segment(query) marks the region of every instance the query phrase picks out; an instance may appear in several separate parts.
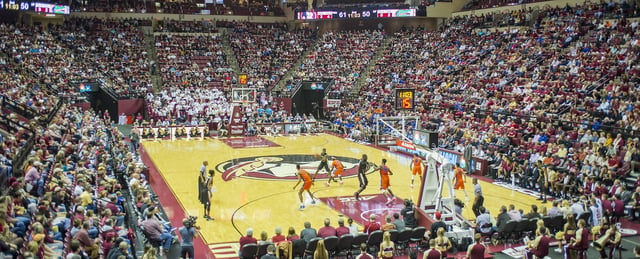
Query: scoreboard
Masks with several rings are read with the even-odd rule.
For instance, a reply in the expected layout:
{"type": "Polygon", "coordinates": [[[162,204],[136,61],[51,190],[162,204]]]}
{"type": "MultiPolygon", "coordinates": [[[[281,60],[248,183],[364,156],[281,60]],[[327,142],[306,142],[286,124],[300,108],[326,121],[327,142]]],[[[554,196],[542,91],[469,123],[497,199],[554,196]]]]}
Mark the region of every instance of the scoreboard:
{"type": "Polygon", "coordinates": [[[70,14],[70,5],[65,5],[49,3],[31,1],[11,0],[0,0],[0,10],[30,11],[34,12],[50,14],[70,14]]]}
{"type": "Polygon", "coordinates": [[[363,7],[361,8],[341,8],[327,9],[315,11],[296,11],[295,18],[299,20],[315,20],[338,19],[363,18],[384,18],[407,17],[416,17],[416,9],[380,9],[373,7],[363,7]]]}
{"type": "Polygon", "coordinates": [[[403,110],[413,110],[415,107],[415,89],[400,88],[396,88],[396,109],[403,110]]]}

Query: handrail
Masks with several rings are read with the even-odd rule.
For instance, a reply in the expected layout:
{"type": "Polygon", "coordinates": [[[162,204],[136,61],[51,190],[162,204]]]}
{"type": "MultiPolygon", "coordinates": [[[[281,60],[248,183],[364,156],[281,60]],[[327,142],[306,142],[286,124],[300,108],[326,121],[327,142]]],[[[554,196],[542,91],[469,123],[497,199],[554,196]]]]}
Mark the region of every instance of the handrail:
{"type": "Polygon", "coordinates": [[[297,94],[300,89],[301,89],[303,80],[302,80],[300,81],[299,81],[293,89],[293,91],[291,91],[290,97],[292,98],[297,94]]]}
{"type": "Polygon", "coordinates": [[[22,125],[18,123],[14,120],[4,115],[1,115],[0,113],[0,124],[7,126],[10,130],[12,130],[16,132],[20,129],[24,129],[28,131],[32,134],[34,134],[34,131],[29,127],[22,125]]]}
{"type": "Polygon", "coordinates": [[[35,144],[35,135],[33,134],[31,135],[30,135],[26,142],[18,151],[16,155],[12,160],[14,174],[18,173],[19,174],[23,174],[24,172],[22,171],[24,162],[27,160],[28,156],[33,148],[35,144]]]}
{"type": "MultiPolygon", "coordinates": [[[[39,87],[43,87],[41,88],[50,94],[56,95],[60,92],[56,89],[55,89],[48,84],[38,84],[39,87]]],[[[32,69],[28,68],[27,68],[31,73],[34,78],[38,78],[40,76],[38,76],[39,74],[32,69]]]]}
{"type": "Polygon", "coordinates": [[[60,98],[54,107],[51,111],[47,116],[47,117],[42,123],[43,126],[49,125],[62,106],[63,102],[63,98],[60,98]]]}
{"type": "Polygon", "coordinates": [[[10,99],[5,95],[3,93],[2,98],[2,107],[5,107],[11,110],[28,119],[32,119],[37,116],[37,112],[32,108],[30,107],[26,107],[23,105],[21,105],[10,99]]]}
{"type": "Polygon", "coordinates": [[[10,131],[17,132],[21,128],[27,131],[29,136],[25,144],[21,146],[16,154],[12,159],[14,173],[22,174],[22,165],[27,158],[33,147],[35,143],[35,133],[33,130],[18,123],[4,115],[0,115],[0,125],[6,126],[10,131]]]}
{"type": "Polygon", "coordinates": [[[593,84],[590,85],[587,89],[587,93],[590,94],[595,90],[598,89],[608,82],[608,75],[604,75],[593,84]]]}

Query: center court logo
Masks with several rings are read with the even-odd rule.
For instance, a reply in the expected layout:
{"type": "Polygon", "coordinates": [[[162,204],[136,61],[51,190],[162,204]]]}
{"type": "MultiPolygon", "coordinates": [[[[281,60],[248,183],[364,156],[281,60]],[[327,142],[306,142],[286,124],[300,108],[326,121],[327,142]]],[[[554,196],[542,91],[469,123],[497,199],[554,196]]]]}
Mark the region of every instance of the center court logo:
{"type": "MultiPolygon", "coordinates": [[[[215,166],[216,170],[222,173],[222,180],[229,181],[238,177],[254,179],[277,180],[282,180],[293,181],[297,180],[296,171],[296,165],[299,165],[313,175],[320,163],[319,159],[311,155],[278,155],[274,156],[263,156],[240,158],[222,162],[215,166]]],[[[344,166],[343,178],[353,177],[357,176],[357,166],[360,160],[354,158],[335,156],[344,166]]],[[[320,170],[316,179],[328,179],[329,175],[324,170],[320,170]]],[[[332,160],[330,158],[328,164],[331,169],[332,160]]]]}

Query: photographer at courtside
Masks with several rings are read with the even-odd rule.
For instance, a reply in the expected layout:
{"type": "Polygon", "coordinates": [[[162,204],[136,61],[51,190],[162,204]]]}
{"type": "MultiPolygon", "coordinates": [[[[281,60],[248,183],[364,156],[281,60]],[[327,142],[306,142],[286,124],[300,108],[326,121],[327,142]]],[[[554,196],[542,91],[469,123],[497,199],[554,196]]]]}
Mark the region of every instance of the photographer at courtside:
{"type": "Polygon", "coordinates": [[[417,225],[417,221],[415,217],[415,211],[414,206],[412,201],[408,199],[404,199],[404,204],[405,208],[402,209],[400,214],[402,215],[404,220],[405,226],[407,228],[415,228],[417,225]]]}
{"type": "Polygon", "coordinates": [[[183,226],[179,228],[179,232],[181,237],[181,242],[180,244],[181,248],[180,257],[183,259],[194,259],[194,251],[193,240],[196,236],[198,228],[196,225],[196,217],[191,216],[188,218],[183,219],[183,226]]]}

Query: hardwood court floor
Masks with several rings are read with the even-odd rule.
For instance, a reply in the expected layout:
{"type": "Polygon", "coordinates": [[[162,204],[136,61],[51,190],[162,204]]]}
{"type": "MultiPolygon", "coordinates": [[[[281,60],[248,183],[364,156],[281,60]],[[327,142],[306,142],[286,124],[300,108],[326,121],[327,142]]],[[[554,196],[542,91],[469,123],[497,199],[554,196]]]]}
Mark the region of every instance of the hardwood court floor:
{"type": "MultiPolygon", "coordinates": [[[[411,173],[409,167],[410,158],[365,145],[360,144],[331,135],[322,134],[313,136],[293,136],[263,137],[280,146],[273,147],[233,148],[218,139],[163,141],[143,141],[142,145],[171,190],[154,190],[158,192],[172,192],[180,204],[182,208],[166,208],[168,215],[172,216],[171,210],[182,209],[189,215],[200,216],[199,224],[202,228],[201,234],[206,244],[235,243],[248,227],[254,228],[254,237],[259,238],[261,232],[265,230],[270,238],[273,234],[275,226],[282,226],[284,233],[292,225],[299,234],[305,221],[310,221],[313,227],[320,228],[324,219],[328,217],[335,226],[340,213],[323,203],[308,205],[304,211],[298,211],[299,202],[296,191],[292,189],[295,183],[294,172],[294,163],[302,163],[302,167],[313,173],[318,162],[313,155],[321,152],[322,148],[326,148],[329,155],[339,157],[347,168],[351,168],[363,154],[368,154],[370,162],[380,164],[381,158],[387,158],[390,169],[395,173],[391,177],[391,188],[398,197],[418,200],[419,188],[410,188],[411,173]],[[197,179],[199,167],[204,159],[210,163],[208,169],[216,169],[214,180],[216,191],[213,196],[211,213],[215,221],[202,220],[203,210],[197,196],[197,179]],[[263,173],[248,173],[247,168],[261,171],[263,173]]],[[[521,208],[528,212],[531,204],[542,205],[533,197],[505,188],[481,181],[485,197],[485,205],[490,209],[492,216],[496,216],[501,205],[515,204],[516,208],[521,208]]],[[[311,190],[318,198],[349,197],[358,189],[358,180],[354,176],[355,168],[344,173],[353,175],[345,179],[344,186],[334,183],[329,187],[324,186],[326,174],[320,176],[311,190]]],[[[379,195],[379,175],[375,172],[368,175],[370,185],[363,194],[379,195]]],[[[474,219],[470,202],[464,207],[463,216],[474,219]]],[[[470,195],[474,194],[470,178],[466,184],[466,192],[470,195]]],[[[464,200],[463,190],[458,190],[458,197],[464,200]]]]}

